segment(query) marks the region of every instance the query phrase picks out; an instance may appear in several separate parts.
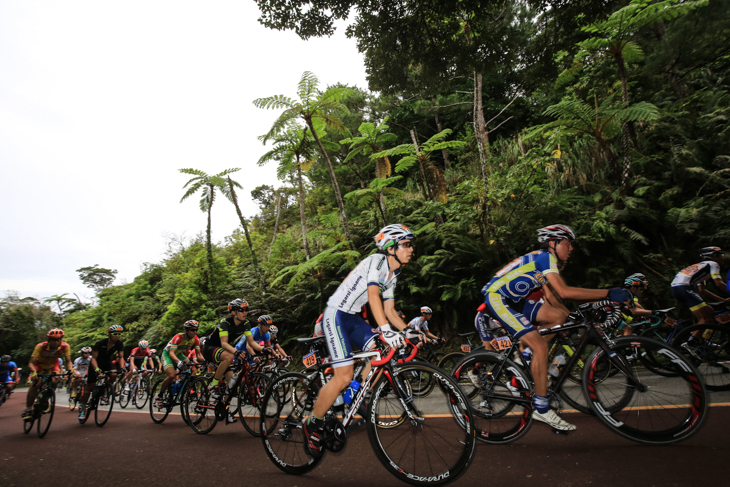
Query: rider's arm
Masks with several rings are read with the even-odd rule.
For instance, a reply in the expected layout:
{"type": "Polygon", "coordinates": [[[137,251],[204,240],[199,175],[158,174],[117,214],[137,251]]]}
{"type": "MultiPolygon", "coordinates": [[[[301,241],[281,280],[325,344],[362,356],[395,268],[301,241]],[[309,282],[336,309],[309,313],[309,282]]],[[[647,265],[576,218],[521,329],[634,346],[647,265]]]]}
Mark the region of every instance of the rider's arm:
{"type": "Polygon", "coordinates": [[[560,298],[581,301],[596,301],[607,298],[608,290],[604,289],[588,289],[575,287],[567,285],[559,273],[555,272],[545,273],[545,276],[555,292],[560,298]]]}
{"type": "Polygon", "coordinates": [[[98,367],[99,369],[97,359],[98,355],[98,351],[94,350],[92,350],[92,352],[90,362],[90,367],[97,371],[98,367]]]}
{"type": "MultiPolygon", "coordinates": [[[[698,283],[698,290],[701,295],[707,299],[713,301],[725,301],[726,299],[719,296],[711,292],[703,283],[698,283]]],[[[718,279],[723,286],[721,289],[724,289],[724,283],[718,279]]]]}
{"type": "MultiPolygon", "coordinates": [[[[719,278],[714,278],[713,281],[717,287],[717,288],[730,295],[730,293],[727,293],[727,288],[726,283],[722,281],[722,279],[718,277],[719,278]]],[[[726,298],[725,301],[730,300],[730,298],[726,298]]]]}
{"type": "Polygon", "coordinates": [[[559,300],[551,290],[550,286],[543,286],[542,289],[544,293],[544,302],[563,313],[567,317],[570,313],[566,306],[559,300]]]}
{"type": "Polygon", "coordinates": [[[254,341],[253,336],[250,332],[246,332],[246,341],[248,346],[255,351],[258,352],[262,351],[265,348],[254,341]]]}

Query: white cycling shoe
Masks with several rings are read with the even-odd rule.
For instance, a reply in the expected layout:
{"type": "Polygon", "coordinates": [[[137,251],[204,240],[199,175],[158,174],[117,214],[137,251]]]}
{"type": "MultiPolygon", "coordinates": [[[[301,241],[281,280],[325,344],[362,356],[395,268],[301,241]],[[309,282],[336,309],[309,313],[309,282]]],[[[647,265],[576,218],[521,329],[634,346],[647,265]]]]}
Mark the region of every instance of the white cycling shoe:
{"type": "Polygon", "coordinates": [[[533,419],[547,424],[553,428],[560,431],[572,431],[576,429],[576,426],[567,422],[561,418],[551,409],[547,413],[541,414],[535,408],[532,415],[533,419]]]}

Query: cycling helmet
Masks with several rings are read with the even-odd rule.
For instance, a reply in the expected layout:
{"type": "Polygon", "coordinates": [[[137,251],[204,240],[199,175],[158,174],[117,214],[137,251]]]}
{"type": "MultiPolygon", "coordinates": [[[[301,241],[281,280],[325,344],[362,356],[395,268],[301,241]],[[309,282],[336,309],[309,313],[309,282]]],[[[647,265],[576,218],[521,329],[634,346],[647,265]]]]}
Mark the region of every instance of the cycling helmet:
{"type": "Polygon", "coordinates": [[[11,356],[9,355],[2,355],[4,356],[0,357],[0,362],[9,362],[11,360],[11,356]]]}
{"type": "Polygon", "coordinates": [[[62,338],[65,334],[63,330],[56,328],[54,328],[47,333],[47,337],[50,338],[62,338]]]}
{"type": "Polygon", "coordinates": [[[197,330],[199,326],[199,322],[194,320],[189,320],[184,323],[184,329],[186,330],[190,329],[195,330],[197,330]]]}
{"type": "Polygon", "coordinates": [[[624,283],[626,287],[631,287],[635,286],[639,288],[647,287],[648,283],[646,277],[640,273],[635,273],[625,279],[624,283]]]}
{"type": "Polygon", "coordinates": [[[411,240],[415,239],[415,236],[407,226],[400,224],[391,224],[381,229],[379,233],[374,238],[377,248],[382,251],[392,246],[397,246],[400,241],[405,240],[411,240]]]}
{"type": "Polygon", "coordinates": [[[139,340],[138,346],[139,348],[144,349],[148,348],[149,344],[146,340],[141,340],[140,342],[139,340]]]}
{"type": "Polygon", "coordinates": [[[568,239],[573,242],[576,238],[575,234],[569,226],[560,224],[556,224],[541,228],[537,230],[538,242],[542,243],[557,239],[568,239]]]}
{"type": "Polygon", "coordinates": [[[156,354],[156,349],[150,349],[150,353],[152,354],[156,354]]]}
{"type": "Polygon", "coordinates": [[[89,353],[89,355],[92,351],[91,347],[85,346],[87,347],[83,347],[80,351],[80,353],[89,353]]]}
{"type": "Polygon", "coordinates": [[[248,304],[246,300],[244,299],[236,299],[228,303],[228,310],[232,312],[239,311],[248,311],[248,304]]]}
{"type": "Polygon", "coordinates": [[[421,306],[420,310],[422,314],[433,314],[432,309],[426,306],[422,307],[421,306]]]}
{"type": "Polygon", "coordinates": [[[709,247],[705,247],[700,250],[700,256],[704,258],[713,258],[720,257],[724,256],[724,253],[720,247],[711,246],[709,247]]]}
{"type": "Polygon", "coordinates": [[[276,326],[272,325],[271,326],[269,332],[272,335],[277,335],[278,333],[278,329],[276,326]]]}
{"type": "Polygon", "coordinates": [[[111,333],[119,333],[123,332],[123,327],[120,325],[118,325],[114,324],[116,325],[112,325],[108,328],[108,332],[111,333]]]}
{"type": "Polygon", "coordinates": [[[261,325],[272,325],[273,321],[273,319],[268,315],[263,315],[258,318],[258,323],[261,325]]]}

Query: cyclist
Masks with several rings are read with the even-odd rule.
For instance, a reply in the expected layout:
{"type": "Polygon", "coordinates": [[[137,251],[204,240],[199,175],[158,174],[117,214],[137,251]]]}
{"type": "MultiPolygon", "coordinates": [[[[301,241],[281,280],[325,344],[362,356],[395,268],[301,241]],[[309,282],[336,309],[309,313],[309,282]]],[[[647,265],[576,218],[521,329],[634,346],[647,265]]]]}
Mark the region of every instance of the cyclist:
{"type": "Polygon", "coordinates": [[[10,355],[3,355],[0,359],[0,387],[6,387],[6,399],[9,397],[19,380],[19,370],[16,363],[12,361],[10,355]]]}
{"type": "Polygon", "coordinates": [[[167,376],[162,383],[157,398],[155,398],[156,403],[160,408],[169,406],[163,402],[164,394],[171,383],[175,380],[176,374],[176,370],[184,370],[190,363],[187,355],[190,350],[194,351],[199,362],[204,361],[200,346],[200,341],[197,335],[197,331],[199,326],[199,322],[194,320],[188,320],[183,324],[184,332],[176,334],[168,343],[163,351],[164,372],[167,376]]]}
{"type": "Polygon", "coordinates": [[[280,345],[278,341],[278,328],[272,324],[269,329],[270,339],[270,344],[274,351],[281,359],[286,358],[290,358],[288,355],[280,345]]]}
{"type": "MultiPolygon", "coordinates": [[[[714,323],[713,308],[705,303],[701,295],[716,301],[730,301],[730,298],[723,299],[706,289],[705,282],[711,278],[717,287],[726,292],[726,284],[722,281],[720,271],[721,266],[724,261],[724,252],[718,247],[711,246],[700,249],[700,255],[704,260],[699,263],[690,266],[684,269],[677,274],[671,284],[671,291],[672,297],[689,308],[697,320],[697,324],[703,324],[714,323]],[[697,286],[698,292],[693,291],[693,286],[697,286]]],[[[698,330],[687,342],[693,341],[702,331],[698,330]]]]}
{"type": "Polygon", "coordinates": [[[154,373],[161,374],[163,369],[162,368],[162,364],[161,360],[157,357],[157,353],[156,349],[150,349],[150,353],[151,371],[154,373]]]}
{"type": "Polygon", "coordinates": [[[125,378],[126,383],[124,391],[128,393],[130,390],[130,385],[133,375],[137,373],[137,369],[145,370],[151,366],[151,352],[149,347],[149,343],[145,340],[138,341],[138,346],[131,351],[128,358],[129,360],[129,368],[125,378]]]}
{"type": "MultiPolygon", "coordinates": [[[[29,364],[29,368],[31,372],[29,379],[32,383],[28,391],[26,399],[26,408],[22,414],[23,419],[30,419],[32,416],[32,406],[37,396],[41,383],[39,374],[60,373],[59,359],[62,355],[66,357],[66,367],[69,373],[71,373],[71,353],[69,344],[61,340],[65,334],[63,330],[55,328],[47,332],[47,341],[37,344],[32,354],[29,364]]],[[[55,389],[60,380],[60,376],[52,379],[53,388],[55,389]]]]}
{"type": "Polygon", "coordinates": [[[86,402],[93,386],[103,371],[110,371],[114,367],[118,372],[111,375],[110,380],[113,384],[116,380],[117,374],[121,372],[120,368],[125,363],[124,356],[124,346],[121,340],[121,335],[123,332],[123,326],[114,324],[108,328],[108,337],[100,340],[93,345],[91,355],[90,364],[87,375],[87,385],[79,402],[79,419],[83,419],[86,415],[86,402]],[[116,360],[116,365],[111,364],[116,360]]]}
{"type": "MultiPolygon", "coordinates": [[[[395,312],[394,292],[401,267],[409,262],[414,249],[412,245],[415,235],[403,224],[393,224],[385,227],[374,237],[379,252],[367,257],[357,265],[328,300],[322,324],[335,375],[320,391],[311,415],[304,424],[305,447],[310,455],[317,457],[321,454],[320,440],[323,435],[325,414],[334,403],[340,392],[348,386],[353,379],[354,363],[352,356],[353,349],[367,350],[373,347],[378,331],[389,346],[396,348],[403,343],[402,335],[396,331],[406,329],[406,324],[395,312]],[[372,317],[378,325],[377,333],[371,325],[357,314],[367,302],[370,306],[372,317]]],[[[364,377],[370,370],[363,370],[364,377]]]]}
{"type": "MultiPolygon", "coordinates": [[[[268,315],[263,315],[258,318],[258,325],[250,330],[254,342],[265,347],[271,347],[271,341],[270,328],[273,323],[273,319],[268,315]]],[[[236,345],[236,350],[248,352],[247,353],[252,356],[255,352],[249,344],[245,336],[240,339],[236,345]]]]}
{"type": "Polygon", "coordinates": [[[76,389],[81,379],[87,376],[89,366],[90,366],[91,347],[86,346],[79,351],[81,356],[75,359],[73,363],[73,377],[70,386],[72,399],[76,397],[76,389]]]}
{"type": "Polygon", "coordinates": [[[421,333],[426,338],[428,338],[431,344],[436,344],[440,338],[432,334],[429,330],[428,322],[431,318],[433,313],[431,308],[425,306],[420,308],[421,316],[416,317],[409,322],[408,326],[414,330],[421,333]]]}
{"type": "Polygon", "coordinates": [[[586,289],[568,286],[560,275],[560,270],[574,250],[576,237],[572,229],[566,225],[559,224],[540,228],[537,233],[541,248],[516,259],[501,269],[484,288],[485,300],[489,314],[500,322],[511,334],[532,351],[531,370],[535,385],[535,408],[533,418],[549,425],[557,430],[570,431],[576,427],[565,421],[550,409],[547,396],[548,376],[548,337],[542,337],[533,325],[539,323],[546,327],[562,324],[566,317],[565,312],[559,312],[560,301],[564,299],[595,301],[607,298],[617,302],[624,302],[630,299],[629,291],[619,288],[610,289],[586,289]],[[544,303],[525,299],[536,289],[541,286],[545,289],[544,303]]]}
{"type": "Polygon", "coordinates": [[[218,364],[216,371],[210,385],[210,389],[213,395],[219,397],[224,393],[225,383],[220,383],[225,373],[227,381],[233,373],[226,371],[235,358],[240,359],[244,352],[235,349],[234,345],[239,337],[243,335],[253,350],[260,352],[265,348],[254,341],[250,329],[250,324],[247,318],[249,306],[245,299],[235,299],[228,304],[228,309],[231,313],[231,316],[221,321],[207,338],[202,351],[206,361],[218,364]]]}

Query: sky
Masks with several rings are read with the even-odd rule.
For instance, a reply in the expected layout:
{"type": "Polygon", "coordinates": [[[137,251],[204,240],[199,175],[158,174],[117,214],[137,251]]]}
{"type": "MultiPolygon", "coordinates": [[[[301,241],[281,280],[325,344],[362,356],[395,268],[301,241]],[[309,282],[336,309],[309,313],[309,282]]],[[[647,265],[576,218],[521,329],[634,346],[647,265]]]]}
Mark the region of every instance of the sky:
{"type": "MultiPolygon", "coordinates": [[[[177,172],[181,168],[195,168],[213,174],[228,168],[241,167],[233,176],[245,188],[238,194],[244,215],[251,218],[258,210],[249,192],[261,184],[279,185],[274,164],[259,168],[255,162],[268,150],[256,138],[266,132],[280,112],[254,108],[253,99],[281,94],[295,98],[296,86],[305,70],[318,76],[322,87],[339,82],[367,88],[363,58],[341,26],[333,37],[302,41],[292,32],[268,30],[257,22],[258,10],[253,0],[204,2],[182,1],[51,1],[3,0],[0,4],[0,236],[0,296],[9,291],[39,298],[75,292],[88,302],[94,292],[83,286],[75,269],[93,265],[119,270],[115,284],[132,281],[144,263],[163,260],[168,236],[191,238],[206,230],[206,214],[199,210],[197,197],[179,203],[189,176],[177,172]]],[[[213,212],[213,240],[221,242],[239,223],[233,205],[220,199],[213,212]]]]}

